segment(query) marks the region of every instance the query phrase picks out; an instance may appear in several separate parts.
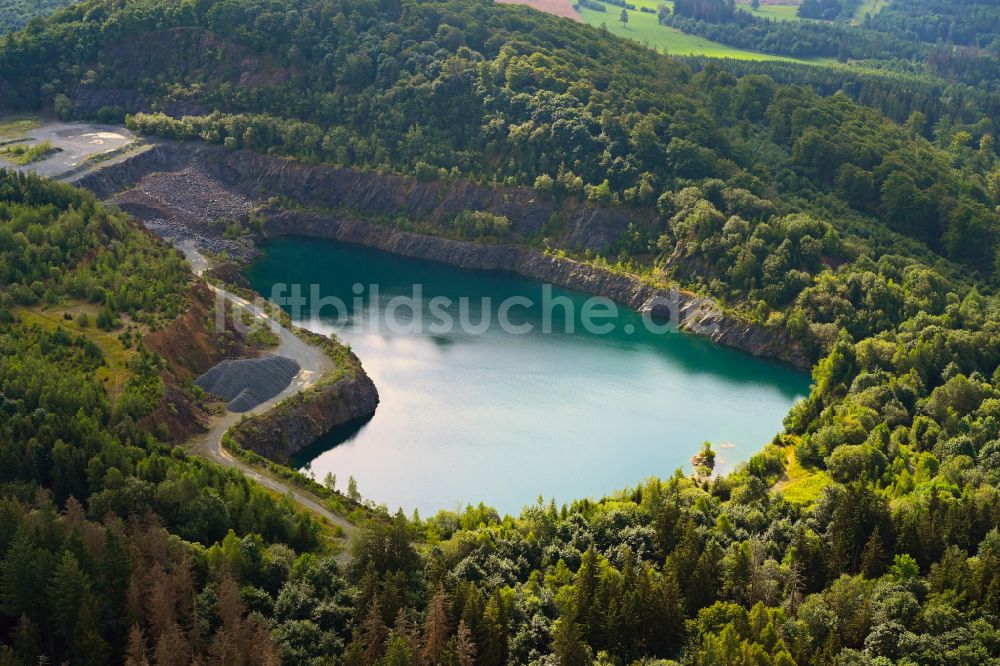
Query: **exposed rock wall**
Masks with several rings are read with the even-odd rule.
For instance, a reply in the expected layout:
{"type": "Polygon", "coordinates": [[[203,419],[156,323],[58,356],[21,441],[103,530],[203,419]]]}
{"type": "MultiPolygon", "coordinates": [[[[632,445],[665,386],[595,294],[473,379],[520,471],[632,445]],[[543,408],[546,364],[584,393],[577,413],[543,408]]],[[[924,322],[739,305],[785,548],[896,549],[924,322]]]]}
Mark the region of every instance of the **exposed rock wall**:
{"type": "MultiPolygon", "coordinates": [[[[686,292],[657,289],[632,276],[623,275],[516,245],[479,244],[405,232],[392,225],[398,216],[440,225],[464,210],[484,210],[510,218],[514,237],[525,239],[558,231],[562,245],[601,251],[615,243],[630,223],[642,225],[656,224],[653,210],[597,206],[581,201],[557,201],[527,188],[502,188],[457,181],[423,182],[397,175],[306,164],[245,151],[227,151],[215,145],[167,142],[81,178],[78,183],[106,199],[146,179],[153,180],[163,173],[195,170],[220,188],[220,201],[234,193],[260,204],[275,196],[285,197],[303,208],[267,211],[264,229],[265,236],[292,234],[331,238],[472,269],[505,270],[587,293],[608,297],[622,304],[675,320],[681,328],[755,355],[782,360],[805,370],[812,366],[808,352],[785,331],[752,323],[724,311],[711,300],[686,292]]],[[[189,206],[183,191],[162,193],[145,202],[156,209],[130,211],[197,227],[199,221],[178,219],[178,212],[189,206]]],[[[190,229],[195,236],[207,230],[190,229]]]]}
{"type": "MultiPolygon", "coordinates": [[[[603,207],[577,200],[557,201],[530,188],[486,186],[464,181],[443,181],[423,182],[412,178],[374,171],[361,171],[324,165],[312,165],[247,151],[229,151],[217,146],[188,143],[164,142],[131,157],[79,178],[75,183],[95,192],[99,197],[110,198],[153,174],[181,171],[194,166],[222,188],[260,202],[275,196],[285,197],[304,208],[352,211],[357,217],[391,220],[398,216],[434,223],[442,223],[467,210],[487,211],[510,218],[512,233],[518,237],[536,236],[551,231],[562,234],[560,240],[569,246],[603,251],[616,243],[630,223],[643,225],[655,223],[655,210],[641,208],[603,207]]],[[[178,192],[174,203],[179,210],[191,206],[182,192],[178,192]]],[[[160,205],[162,217],[170,220],[169,206],[160,205]]]]}
{"type": "Polygon", "coordinates": [[[346,376],[332,383],[319,385],[289,399],[262,415],[244,421],[235,428],[234,437],[240,446],[281,464],[287,463],[290,457],[336,427],[360,418],[369,417],[375,412],[379,399],[375,385],[363,370],[357,358],[351,353],[351,370],[346,376]]]}
{"type": "Polygon", "coordinates": [[[683,330],[708,337],[718,343],[737,348],[757,356],[784,361],[804,370],[811,367],[811,361],[803,348],[784,329],[774,329],[745,321],[724,311],[712,300],[689,292],[652,287],[636,277],[611,271],[532,249],[509,245],[481,244],[410,233],[384,225],[342,216],[283,210],[265,211],[264,236],[298,235],[328,238],[364,245],[406,256],[441,262],[469,269],[511,271],[533,279],[607,298],[660,319],[671,319],[683,330]]]}

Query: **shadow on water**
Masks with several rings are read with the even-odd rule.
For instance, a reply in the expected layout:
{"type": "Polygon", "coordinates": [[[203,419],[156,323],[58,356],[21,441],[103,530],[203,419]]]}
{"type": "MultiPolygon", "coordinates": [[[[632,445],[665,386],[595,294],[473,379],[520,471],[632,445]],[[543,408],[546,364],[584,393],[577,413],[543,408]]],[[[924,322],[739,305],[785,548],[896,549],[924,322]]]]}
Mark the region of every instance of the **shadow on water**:
{"type": "Polygon", "coordinates": [[[335,427],[311,444],[290,457],[289,465],[293,467],[308,469],[312,461],[322,454],[341,444],[345,444],[353,440],[372,419],[373,415],[357,418],[335,427]]]}

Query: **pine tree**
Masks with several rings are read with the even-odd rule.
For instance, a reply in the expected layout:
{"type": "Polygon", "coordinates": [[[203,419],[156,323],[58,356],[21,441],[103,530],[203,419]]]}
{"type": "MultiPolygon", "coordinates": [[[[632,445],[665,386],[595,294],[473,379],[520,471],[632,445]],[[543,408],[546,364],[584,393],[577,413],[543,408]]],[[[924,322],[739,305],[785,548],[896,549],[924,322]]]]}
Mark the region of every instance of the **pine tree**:
{"type": "Polygon", "coordinates": [[[38,621],[43,613],[45,596],[38,593],[39,588],[43,586],[42,568],[47,559],[43,551],[34,547],[31,537],[26,530],[21,530],[14,538],[3,560],[0,576],[0,605],[6,615],[17,617],[24,614],[38,621]]]}
{"type": "Polygon", "coordinates": [[[62,558],[56,567],[49,588],[49,595],[53,612],[52,619],[56,632],[69,642],[73,636],[73,629],[77,621],[83,603],[90,592],[90,583],[85,574],[80,568],[75,556],[67,550],[63,554],[62,558]]]}
{"type": "Polygon", "coordinates": [[[405,609],[401,608],[397,614],[393,627],[392,634],[394,639],[402,640],[406,645],[410,658],[410,666],[419,666],[421,657],[420,652],[420,639],[418,629],[413,621],[409,612],[405,609]]]}
{"type": "Polygon", "coordinates": [[[222,666],[241,664],[247,660],[246,646],[243,631],[243,617],[244,609],[239,589],[232,577],[225,574],[218,586],[218,613],[220,625],[213,638],[210,653],[215,661],[222,666]]]}
{"type": "Polygon", "coordinates": [[[456,652],[461,666],[474,666],[475,662],[476,648],[475,642],[473,641],[472,634],[466,623],[462,619],[459,623],[456,635],[457,643],[456,648],[456,652]]]}
{"type": "Polygon", "coordinates": [[[878,578],[884,572],[885,564],[885,554],[879,527],[877,525],[869,539],[862,553],[861,560],[861,572],[866,578],[873,579],[878,578]]]}
{"type": "Polygon", "coordinates": [[[487,603],[483,614],[482,625],[482,631],[483,641],[480,647],[478,661],[481,666],[501,666],[507,662],[507,627],[503,612],[502,605],[498,594],[494,594],[487,603]]]}
{"type": "Polygon", "coordinates": [[[394,632],[390,636],[388,640],[385,655],[380,663],[384,666],[412,666],[414,658],[412,650],[407,640],[394,632]]]}
{"type": "Polygon", "coordinates": [[[39,659],[42,653],[41,646],[41,634],[36,625],[25,615],[21,615],[20,619],[11,637],[15,655],[20,663],[25,664],[39,663],[39,659]]]}
{"type": "Polygon", "coordinates": [[[191,649],[190,644],[176,622],[171,622],[161,633],[157,641],[155,651],[155,666],[185,666],[191,663],[191,649]]]}
{"type": "Polygon", "coordinates": [[[381,658],[384,653],[388,636],[388,629],[385,625],[377,599],[373,598],[369,604],[368,612],[361,628],[361,641],[364,647],[364,657],[365,663],[374,664],[381,658]]]}
{"type": "Polygon", "coordinates": [[[104,551],[97,563],[97,582],[108,607],[114,610],[110,637],[112,644],[120,644],[124,638],[129,625],[126,615],[128,590],[131,568],[129,557],[124,544],[124,536],[107,527],[104,534],[104,551]]]}
{"type": "Polygon", "coordinates": [[[559,666],[590,666],[593,662],[592,652],[589,646],[583,640],[581,628],[572,615],[562,617],[555,622],[553,629],[553,650],[555,658],[555,663],[559,666]]]}
{"type": "Polygon", "coordinates": [[[598,638],[601,632],[599,609],[595,608],[595,601],[598,583],[597,558],[593,545],[583,554],[574,583],[574,607],[576,616],[586,639],[593,642],[598,638]]]}
{"type": "Polygon", "coordinates": [[[424,646],[422,655],[424,663],[429,666],[433,666],[438,660],[447,643],[450,632],[448,626],[448,620],[446,612],[446,595],[443,588],[439,588],[429,603],[424,625],[424,646]]]}
{"type": "Polygon", "coordinates": [[[793,559],[789,562],[786,589],[786,603],[789,613],[793,618],[797,614],[798,608],[801,604],[803,599],[804,579],[802,573],[802,566],[798,561],[793,559]]]}
{"type": "Polygon", "coordinates": [[[138,624],[133,624],[129,633],[125,666],[149,666],[149,662],[146,655],[146,650],[145,637],[141,628],[138,624]]]}
{"type": "Polygon", "coordinates": [[[100,634],[97,605],[92,595],[88,592],[83,600],[74,628],[74,633],[71,647],[72,663],[84,666],[102,666],[107,663],[111,655],[111,647],[100,634]]]}

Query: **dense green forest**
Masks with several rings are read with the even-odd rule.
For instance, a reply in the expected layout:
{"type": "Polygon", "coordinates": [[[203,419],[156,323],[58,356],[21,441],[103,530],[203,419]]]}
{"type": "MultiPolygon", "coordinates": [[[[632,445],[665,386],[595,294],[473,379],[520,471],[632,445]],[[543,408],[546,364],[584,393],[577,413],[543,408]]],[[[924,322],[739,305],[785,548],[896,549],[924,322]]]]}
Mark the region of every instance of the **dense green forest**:
{"type": "MultiPolygon", "coordinates": [[[[467,0],[148,0],[88,0],[25,32],[0,39],[0,77],[9,107],[55,109],[68,117],[121,117],[143,132],[362,168],[383,168],[427,180],[465,179],[536,189],[539,196],[588,198],[597,205],[655,209],[654,223],[632,227],[611,247],[561,249],[586,259],[598,253],[626,270],[667,275],[760,322],[788,328],[817,358],[812,393],[787,416],[784,432],[732,475],[710,478],[711,449],[699,456],[700,474],[648,480],[605,500],[528,507],[516,518],[480,506],[420,519],[377,514],[354,544],[353,562],[342,570],[327,555],[317,524],[238,476],[168,449],[133,425],[156,391],[150,354],[136,353],[134,383],[114,405],[93,378],[102,356],[68,331],[42,331],[18,322],[19,308],[90,298],[117,317],[158,324],[184,308],[180,260],[81,192],[17,175],[0,179],[4,300],[0,370],[3,502],[0,506],[0,662],[36,663],[40,655],[79,662],[175,663],[520,664],[991,664],[1000,656],[1000,301],[994,294],[1000,241],[1000,181],[991,91],[962,84],[946,87],[921,68],[851,72],[775,64],[681,63],[596,30],[520,8],[467,0]],[[137,282],[116,290],[119,272],[137,282]]],[[[490,232],[512,242],[535,242],[503,227],[490,232]]]]}
{"type": "MultiPolygon", "coordinates": [[[[0,661],[12,664],[37,663],[41,655],[74,663],[184,664],[213,663],[481,664],[685,663],[690,664],[987,664],[998,657],[1000,602],[1000,465],[998,365],[1000,361],[1000,307],[971,290],[962,298],[932,269],[889,256],[855,262],[842,272],[859,293],[879,275],[895,280],[905,319],[895,328],[855,343],[845,331],[814,373],[815,391],[787,417],[788,432],[728,477],[651,480],[600,502],[582,501],[561,508],[540,503],[512,519],[481,505],[424,519],[383,516],[363,530],[345,570],[325,554],[317,525],[236,474],[166,448],[139,429],[92,379],[102,354],[69,330],[46,331],[18,322],[16,304],[9,298],[0,330],[3,446],[0,560],[0,661]],[[789,457],[809,472],[786,484],[789,457]]],[[[4,285],[22,284],[45,267],[54,292],[80,270],[79,248],[106,255],[119,243],[126,256],[140,253],[155,270],[138,276],[138,287],[181,298],[184,280],[170,278],[176,255],[72,188],[5,173],[0,176],[6,262],[22,267],[4,285]],[[81,229],[57,265],[41,249],[48,241],[32,225],[61,234],[81,229]]],[[[858,310],[871,321],[884,297],[865,300],[858,310]]],[[[156,360],[139,355],[137,382],[156,360]]],[[[698,459],[704,474],[713,467],[709,448],[698,459]]],[[[815,286],[838,289],[829,273],[815,286]]]]}
{"type": "Polygon", "coordinates": [[[684,31],[737,47],[790,56],[830,56],[844,62],[855,59],[863,69],[875,60],[878,67],[902,71],[918,70],[928,75],[979,86],[995,92],[1000,81],[1000,38],[996,5],[987,1],[903,0],[886,3],[877,13],[865,17],[859,26],[852,26],[839,19],[851,18],[857,10],[854,3],[806,1],[799,6],[799,15],[804,18],[825,20],[783,21],[757,17],[725,0],[687,0],[675,4],[674,12],[660,12],[660,21],[684,31]]]}
{"type": "Polygon", "coordinates": [[[854,17],[861,4],[859,0],[802,0],[797,9],[797,15],[801,18],[827,20],[850,20],[854,17]]]}
{"type": "MultiPolygon", "coordinates": [[[[149,113],[134,115],[129,124],[141,131],[354,166],[388,168],[427,178],[465,178],[553,188],[558,195],[584,195],[600,203],[659,206],[666,217],[674,216],[672,194],[707,178],[722,181],[718,186],[769,202],[761,211],[712,201],[719,215],[740,216],[749,224],[791,214],[813,214],[817,199],[829,200],[841,222],[861,229],[873,215],[884,225],[858,232],[873,237],[885,226],[987,276],[992,273],[995,256],[996,189],[992,184],[996,147],[990,105],[994,100],[972,97],[958,110],[937,108],[933,127],[922,110],[926,96],[914,96],[894,114],[907,117],[900,127],[842,96],[823,97],[801,85],[779,85],[767,76],[734,77],[711,67],[694,74],[684,65],[592,30],[522,10],[467,3],[302,3],[298,11],[277,16],[266,2],[80,4],[41,28],[13,36],[0,51],[0,73],[21,106],[51,104],[63,112],[112,116],[155,108],[203,112],[196,115],[149,113]],[[240,72],[235,63],[254,51],[268,54],[257,72],[240,72]],[[123,98],[121,92],[138,95],[127,109],[99,103],[123,98]],[[219,45],[204,49],[202,29],[214,33],[219,45]],[[171,77],[141,66],[157,58],[171,77]],[[159,30],[152,43],[140,39],[154,25],[159,30]],[[318,27],[332,23],[339,26],[333,33],[318,27]]],[[[639,229],[619,250],[648,255],[671,229],[639,229]]],[[[793,301],[799,290],[792,288],[781,297],[765,297],[771,306],[793,301]]],[[[752,275],[744,285],[765,289],[768,276],[752,275]]],[[[787,267],[809,272],[809,262],[792,257],[787,267]]],[[[782,243],[780,230],[758,255],[782,243]]]]}
{"type": "Polygon", "coordinates": [[[158,371],[162,360],[138,346],[128,360],[130,378],[113,402],[98,373],[110,361],[86,333],[95,325],[124,330],[125,321],[161,323],[185,308],[190,272],[180,256],[121,215],[108,212],[87,193],[32,177],[0,170],[0,524],[0,629],[6,647],[0,648],[0,664],[38,663],[40,658],[84,664],[120,663],[126,653],[138,660],[146,647],[155,663],[185,663],[238,648],[263,663],[274,663],[275,646],[268,637],[269,625],[257,616],[244,617],[245,602],[235,584],[249,570],[272,591],[309,589],[315,603],[328,597],[333,605],[316,631],[332,631],[343,586],[336,564],[326,556],[319,526],[307,515],[294,512],[288,500],[277,501],[239,475],[189,457],[159,443],[136,424],[160,399],[163,387],[158,371]],[[94,322],[78,319],[50,329],[28,321],[24,306],[64,308],[79,300],[103,307],[94,322]]]}
{"type": "Polygon", "coordinates": [[[944,43],[981,48],[1000,56],[1000,17],[994,4],[986,0],[965,0],[958,2],[939,0],[894,0],[865,22],[867,26],[883,32],[907,36],[925,43],[944,43]]]}
{"type": "Polygon", "coordinates": [[[71,3],[74,0],[0,0],[0,33],[22,29],[29,21],[37,16],[44,16],[71,3]]]}

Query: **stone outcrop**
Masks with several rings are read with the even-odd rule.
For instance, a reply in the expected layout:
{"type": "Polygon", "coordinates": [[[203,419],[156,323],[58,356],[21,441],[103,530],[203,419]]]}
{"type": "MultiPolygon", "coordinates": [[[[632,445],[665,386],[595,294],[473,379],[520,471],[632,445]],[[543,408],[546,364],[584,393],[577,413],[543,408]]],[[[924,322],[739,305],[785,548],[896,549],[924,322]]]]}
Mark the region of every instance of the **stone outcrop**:
{"type": "MultiPolygon", "coordinates": [[[[556,232],[567,246],[603,252],[616,243],[629,224],[652,224],[657,216],[653,209],[605,207],[573,199],[560,201],[537,193],[533,188],[489,186],[458,180],[424,182],[400,175],[303,163],[247,151],[229,151],[213,145],[165,142],[79,178],[75,183],[96,193],[100,198],[113,198],[148,177],[183,172],[192,180],[192,167],[197,167],[199,190],[207,179],[219,186],[217,200],[222,203],[235,195],[262,203],[277,195],[307,210],[349,210],[359,218],[389,221],[400,217],[440,225],[465,211],[486,211],[509,218],[513,236],[525,238],[556,232]]],[[[168,203],[162,195],[142,202],[144,211],[127,195],[123,201],[136,207],[132,214],[170,219],[178,212],[195,207],[201,212],[213,205],[200,200],[194,207],[184,192],[177,192],[176,198],[168,203]]],[[[218,214],[233,215],[229,209],[218,214]]]]}
{"type": "Polygon", "coordinates": [[[331,383],[322,383],[286,400],[264,414],[247,420],[235,427],[233,435],[238,445],[273,461],[284,464],[297,452],[303,449],[336,427],[358,419],[369,417],[375,412],[379,399],[375,385],[362,368],[356,356],[350,354],[350,369],[346,376],[331,383]]]}
{"type": "MultiPolygon", "coordinates": [[[[673,319],[680,328],[759,356],[781,360],[805,370],[812,366],[808,352],[784,330],[747,321],[724,310],[712,300],[687,292],[654,287],[637,278],[546,253],[520,245],[472,243],[403,231],[394,224],[399,218],[443,227],[454,215],[467,210],[483,210],[510,218],[513,238],[526,240],[553,233],[563,246],[602,252],[615,243],[628,226],[656,224],[654,210],[598,206],[585,202],[540,196],[534,189],[478,185],[463,181],[424,182],[393,174],[304,164],[282,158],[200,144],[166,142],[82,178],[76,183],[107,199],[139,183],[138,189],[167,173],[198,171],[198,183],[214,183],[219,189],[218,202],[230,201],[235,196],[262,204],[276,196],[295,203],[297,207],[265,210],[264,236],[291,234],[330,238],[471,269],[505,270],[612,300],[659,317],[673,319]]],[[[181,213],[189,205],[183,192],[165,192],[143,199],[143,208],[135,207],[129,212],[174,221],[196,236],[213,236],[196,218],[188,220],[181,213]]],[[[125,197],[124,203],[133,203],[134,196],[125,197]]]]}
{"type": "Polygon", "coordinates": [[[335,215],[310,213],[301,211],[275,210],[264,212],[263,232],[265,236],[300,235],[327,238],[363,245],[406,256],[445,263],[468,269],[511,271],[530,278],[594,295],[605,297],[661,320],[671,320],[682,330],[707,337],[720,344],[737,348],[757,356],[784,361],[804,370],[812,366],[806,351],[785,330],[770,328],[746,321],[721,309],[713,300],[687,291],[651,286],[635,276],[616,272],[537,250],[512,245],[482,244],[411,233],[386,225],[335,215]]]}

